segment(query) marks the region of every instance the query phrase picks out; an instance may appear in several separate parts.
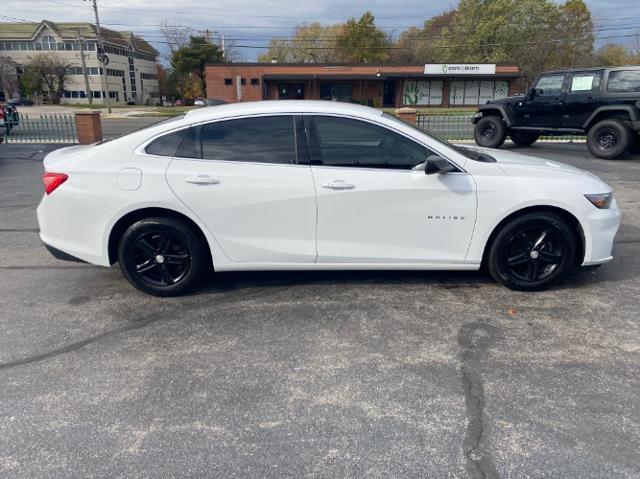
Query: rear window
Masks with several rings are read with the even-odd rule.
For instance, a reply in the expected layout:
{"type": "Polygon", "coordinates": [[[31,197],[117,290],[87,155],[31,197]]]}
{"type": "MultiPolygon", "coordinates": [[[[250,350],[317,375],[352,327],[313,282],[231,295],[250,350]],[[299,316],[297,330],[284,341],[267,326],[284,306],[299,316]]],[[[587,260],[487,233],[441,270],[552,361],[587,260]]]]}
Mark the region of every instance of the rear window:
{"type": "Polygon", "coordinates": [[[609,73],[607,89],[608,92],[640,92],[640,70],[621,70],[619,71],[613,71],[609,73]]]}
{"type": "Polygon", "coordinates": [[[167,156],[171,157],[175,155],[182,142],[185,134],[185,130],[181,130],[164,135],[156,139],[145,148],[146,153],[159,156],[167,156]]]}

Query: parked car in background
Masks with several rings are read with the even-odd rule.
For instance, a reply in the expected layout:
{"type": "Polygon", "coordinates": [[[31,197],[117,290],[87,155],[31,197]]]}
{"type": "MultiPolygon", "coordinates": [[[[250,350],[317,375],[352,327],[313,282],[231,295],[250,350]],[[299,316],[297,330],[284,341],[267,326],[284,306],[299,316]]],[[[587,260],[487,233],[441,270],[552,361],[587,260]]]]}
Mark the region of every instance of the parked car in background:
{"type": "Polygon", "coordinates": [[[223,100],[217,99],[206,99],[205,101],[207,106],[217,106],[227,104],[227,102],[223,100]]]}
{"type": "Polygon", "coordinates": [[[549,286],[576,266],[597,265],[611,260],[613,242],[621,216],[610,187],[592,174],[567,165],[512,153],[454,146],[377,109],[345,103],[290,100],[240,103],[193,110],[176,118],[104,143],[58,149],[45,157],[43,181],[45,194],[37,210],[41,239],[55,256],[108,266],[118,262],[126,278],[139,290],[162,297],[187,292],[212,265],[218,271],[285,270],[477,270],[485,264],[495,279],[513,289],[534,290],[549,286]]]}
{"type": "Polygon", "coordinates": [[[15,106],[8,105],[4,106],[0,105],[0,128],[4,128],[6,132],[10,132],[15,126],[19,125],[19,120],[20,122],[18,111],[15,106]]]}
{"type": "Polygon", "coordinates": [[[194,106],[198,106],[201,107],[206,106],[206,102],[205,100],[200,98],[201,99],[195,99],[194,102],[194,106]]]}
{"type": "Polygon", "coordinates": [[[531,145],[542,135],[587,135],[587,147],[593,156],[604,159],[614,159],[626,154],[637,139],[640,128],[640,66],[596,68],[554,71],[541,74],[526,94],[487,102],[480,107],[474,119],[474,135],[477,145],[498,149],[509,136],[517,145],[531,145]]]}
{"type": "Polygon", "coordinates": [[[21,97],[19,98],[14,98],[8,101],[7,104],[13,106],[33,106],[34,102],[31,100],[25,97],[21,97]]]}

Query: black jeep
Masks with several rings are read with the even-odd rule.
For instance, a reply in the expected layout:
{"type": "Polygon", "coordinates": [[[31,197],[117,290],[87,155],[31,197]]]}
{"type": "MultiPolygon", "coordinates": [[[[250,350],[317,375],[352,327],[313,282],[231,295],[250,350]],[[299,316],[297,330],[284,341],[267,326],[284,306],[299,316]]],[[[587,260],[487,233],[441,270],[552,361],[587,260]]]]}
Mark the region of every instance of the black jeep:
{"type": "Polygon", "coordinates": [[[581,69],[549,72],[540,75],[526,94],[488,102],[480,107],[473,121],[475,125],[474,134],[476,143],[480,146],[496,148],[502,145],[508,135],[516,145],[531,145],[542,135],[587,135],[587,146],[591,154],[597,158],[614,159],[628,152],[633,143],[637,142],[640,129],[640,66],[625,67],[581,69]]]}

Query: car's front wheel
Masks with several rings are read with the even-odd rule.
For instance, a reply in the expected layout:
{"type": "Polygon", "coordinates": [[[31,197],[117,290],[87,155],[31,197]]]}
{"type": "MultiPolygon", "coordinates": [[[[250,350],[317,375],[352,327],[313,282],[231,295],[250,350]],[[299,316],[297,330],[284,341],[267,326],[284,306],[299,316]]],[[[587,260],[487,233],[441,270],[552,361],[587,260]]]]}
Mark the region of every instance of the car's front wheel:
{"type": "Polygon", "coordinates": [[[612,119],[608,119],[599,122],[592,127],[588,132],[587,137],[587,146],[589,151],[594,157],[602,159],[615,159],[628,152],[631,147],[633,140],[633,134],[632,130],[619,120],[612,119]]]}
{"type": "Polygon", "coordinates": [[[157,296],[175,296],[185,293],[195,285],[206,270],[208,259],[204,243],[190,227],[175,219],[159,217],[140,220],[129,227],[124,233],[120,241],[118,251],[118,259],[123,273],[133,286],[146,293],[157,296]]]}
{"type": "Polygon", "coordinates": [[[510,138],[513,143],[519,146],[530,146],[538,140],[539,136],[537,133],[518,132],[514,132],[510,134],[510,138]]]}
{"type": "Polygon", "coordinates": [[[550,213],[542,212],[526,214],[508,223],[499,231],[490,248],[487,263],[489,271],[494,278],[511,289],[529,291],[544,289],[564,276],[575,265],[576,245],[576,238],[567,222],[557,215],[550,213]]]}
{"type": "Polygon", "coordinates": [[[506,127],[502,118],[494,115],[482,117],[476,124],[474,130],[474,139],[479,146],[493,148],[498,148],[503,144],[506,138],[506,127]]]}

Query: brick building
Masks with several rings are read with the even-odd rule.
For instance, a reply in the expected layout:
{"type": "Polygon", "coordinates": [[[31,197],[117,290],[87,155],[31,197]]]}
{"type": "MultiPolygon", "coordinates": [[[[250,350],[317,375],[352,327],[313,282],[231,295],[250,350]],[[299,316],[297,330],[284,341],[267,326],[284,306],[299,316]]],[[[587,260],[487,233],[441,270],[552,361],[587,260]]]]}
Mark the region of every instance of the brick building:
{"type": "Polygon", "coordinates": [[[230,103],[271,99],[320,99],[358,102],[378,107],[424,106],[443,107],[476,106],[490,100],[513,95],[517,89],[516,81],[521,75],[517,66],[485,64],[376,65],[368,64],[348,65],[334,64],[289,64],[231,63],[206,65],[207,98],[223,100],[230,103]]]}

